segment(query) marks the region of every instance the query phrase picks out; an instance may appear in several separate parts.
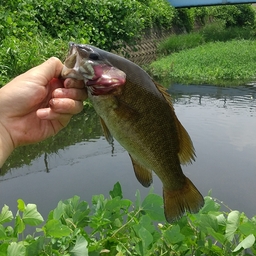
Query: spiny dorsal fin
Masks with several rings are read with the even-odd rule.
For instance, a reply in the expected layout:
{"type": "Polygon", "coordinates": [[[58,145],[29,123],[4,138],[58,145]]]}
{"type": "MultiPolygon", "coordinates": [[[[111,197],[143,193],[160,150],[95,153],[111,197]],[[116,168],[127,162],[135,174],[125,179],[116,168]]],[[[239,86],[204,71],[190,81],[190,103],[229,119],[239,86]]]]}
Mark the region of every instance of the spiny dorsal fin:
{"type": "Polygon", "coordinates": [[[141,184],[145,187],[149,187],[151,184],[153,180],[152,175],[152,171],[147,169],[144,167],[139,163],[129,154],[133,165],[134,170],[136,177],[141,184]]]}
{"type": "Polygon", "coordinates": [[[100,117],[100,122],[104,135],[106,139],[109,143],[110,144],[112,144],[114,140],[110,132],[103,119],[101,118],[100,117]]]}
{"type": "Polygon", "coordinates": [[[174,110],[171,100],[171,96],[167,93],[166,88],[154,82],[158,89],[161,93],[168,103],[174,115],[174,118],[178,134],[179,140],[179,154],[178,152],[179,159],[181,164],[188,164],[192,162],[192,160],[195,160],[195,151],[193,145],[193,144],[189,135],[176,116],[174,110]]]}

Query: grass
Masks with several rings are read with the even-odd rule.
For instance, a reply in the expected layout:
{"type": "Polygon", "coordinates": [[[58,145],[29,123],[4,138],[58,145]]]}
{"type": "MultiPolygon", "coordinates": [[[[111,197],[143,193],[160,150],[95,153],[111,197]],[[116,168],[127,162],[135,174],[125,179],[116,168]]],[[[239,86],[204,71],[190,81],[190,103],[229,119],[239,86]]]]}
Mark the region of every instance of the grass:
{"type": "Polygon", "coordinates": [[[186,49],[191,48],[193,48],[200,45],[205,41],[200,33],[188,33],[190,34],[173,35],[168,38],[159,44],[158,51],[161,54],[168,54],[186,49]]]}
{"type": "Polygon", "coordinates": [[[256,79],[256,42],[252,40],[233,40],[226,42],[210,42],[194,48],[185,50],[160,59],[152,63],[149,67],[149,72],[152,76],[161,80],[168,79],[174,82],[189,84],[189,83],[198,84],[227,85],[240,85],[256,79]]]}
{"type": "Polygon", "coordinates": [[[256,37],[255,29],[251,27],[232,27],[226,28],[224,21],[215,21],[204,26],[200,31],[187,34],[174,35],[161,42],[158,47],[159,59],[149,65],[146,69],[151,75],[159,80],[187,84],[208,84],[224,86],[239,85],[254,81],[256,76],[256,63],[255,65],[256,56],[255,49],[256,45],[255,41],[256,37]]]}
{"type": "Polygon", "coordinates": [[[20,74],[35,66],[40,64],[51,56],[55,56],[59,58],[63,61],[65,56],[67,52],[68,44],[67,42],[61,39],[53,39],[53,38],[38,34],[37,36],[29,37],[29,36],[25,39],[19,39],[15,37],[11,36],[7,38],[1,42],[0,59],[0,87],[10,81],[11,79],[20,74]]]}

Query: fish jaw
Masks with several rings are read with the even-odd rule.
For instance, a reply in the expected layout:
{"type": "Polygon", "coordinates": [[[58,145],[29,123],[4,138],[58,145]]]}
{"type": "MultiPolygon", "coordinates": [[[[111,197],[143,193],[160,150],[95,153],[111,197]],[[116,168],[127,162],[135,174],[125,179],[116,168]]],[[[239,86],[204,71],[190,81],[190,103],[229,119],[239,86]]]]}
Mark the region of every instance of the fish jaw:
{"type": "Polygon", "coordinates": [[[69,55],[65,61],[63,69],[61,73],[61,78],[74,78],[78,80],[83,80],[85,84],[88,88],[92,95],[102,95],[107,94],[111,92],[115,89],[125,84],[126,80],[126,74],[119,69],[113,66],[98,53],[87,45],[82,45],[78,44],[70,43],[69,47],[69,55]]]}

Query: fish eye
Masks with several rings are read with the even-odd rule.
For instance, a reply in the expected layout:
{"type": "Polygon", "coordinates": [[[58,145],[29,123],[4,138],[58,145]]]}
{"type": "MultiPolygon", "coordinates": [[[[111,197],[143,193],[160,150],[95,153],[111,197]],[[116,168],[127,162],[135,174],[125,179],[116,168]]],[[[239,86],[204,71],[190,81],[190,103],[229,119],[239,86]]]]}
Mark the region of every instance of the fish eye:
{"type": "Polygon", "coordinates": [[[98,54],[94,52],[92,53],[90,53],[89,58],[92,60],[99,60],[100,58],[99,54],[98,54]]]}

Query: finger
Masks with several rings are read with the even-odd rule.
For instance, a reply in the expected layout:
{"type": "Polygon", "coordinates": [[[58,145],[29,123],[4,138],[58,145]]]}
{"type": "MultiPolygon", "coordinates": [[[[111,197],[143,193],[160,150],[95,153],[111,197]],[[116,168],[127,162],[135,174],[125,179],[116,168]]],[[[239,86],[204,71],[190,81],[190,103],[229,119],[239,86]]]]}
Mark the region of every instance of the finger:
{"type": "Polygon", "coordinates": [[[88,96],[87,91],[86,89],[82,89],[68,88],[70,89],[62,88],[58,88],[53,91],[52,96],[54,98],[69,98],[75,100],[81,101],[86,100],[88,96]]]}
{"type": "Polygon", "coordinates": [[[83,109],[83,105],[82,101],[73,100],[68,98],[54,98],[49,101],[50,108],[54,111],[58,113],[71,114],[73,115],[78,113],[82,111],[83,109]]]}
{"type": "Polygon", "coordinates": [[[73,115],[69,114],[58,113],[49,108],[44,108],[46,109],[39,109],[37,112],[37,116],[41,119],[46,120],[57,121],[62,125],[60,126],[65,127],[69,122],[72,116],[73,115]]]}
{"type": "Polygon", "coordinates": [[[70,78],[66,78],[68,79],[65,79],[64,83],[64,87],[67,88],[76,88],[81,89],[85,87],[85,85],[83,81],[82,80],[78,80],[70,78]]]}
{"type": "Polygon", "coordinates": [[[57,58],[56,57],[52,57],[50,58],[39,66],[40,69],[44,69],[46,74],[47,73],[51,75],[49,75],[49,80],[51,80],[53,78],[58,78],[60,76],[63,66],[62,62],[57,58]]]}

